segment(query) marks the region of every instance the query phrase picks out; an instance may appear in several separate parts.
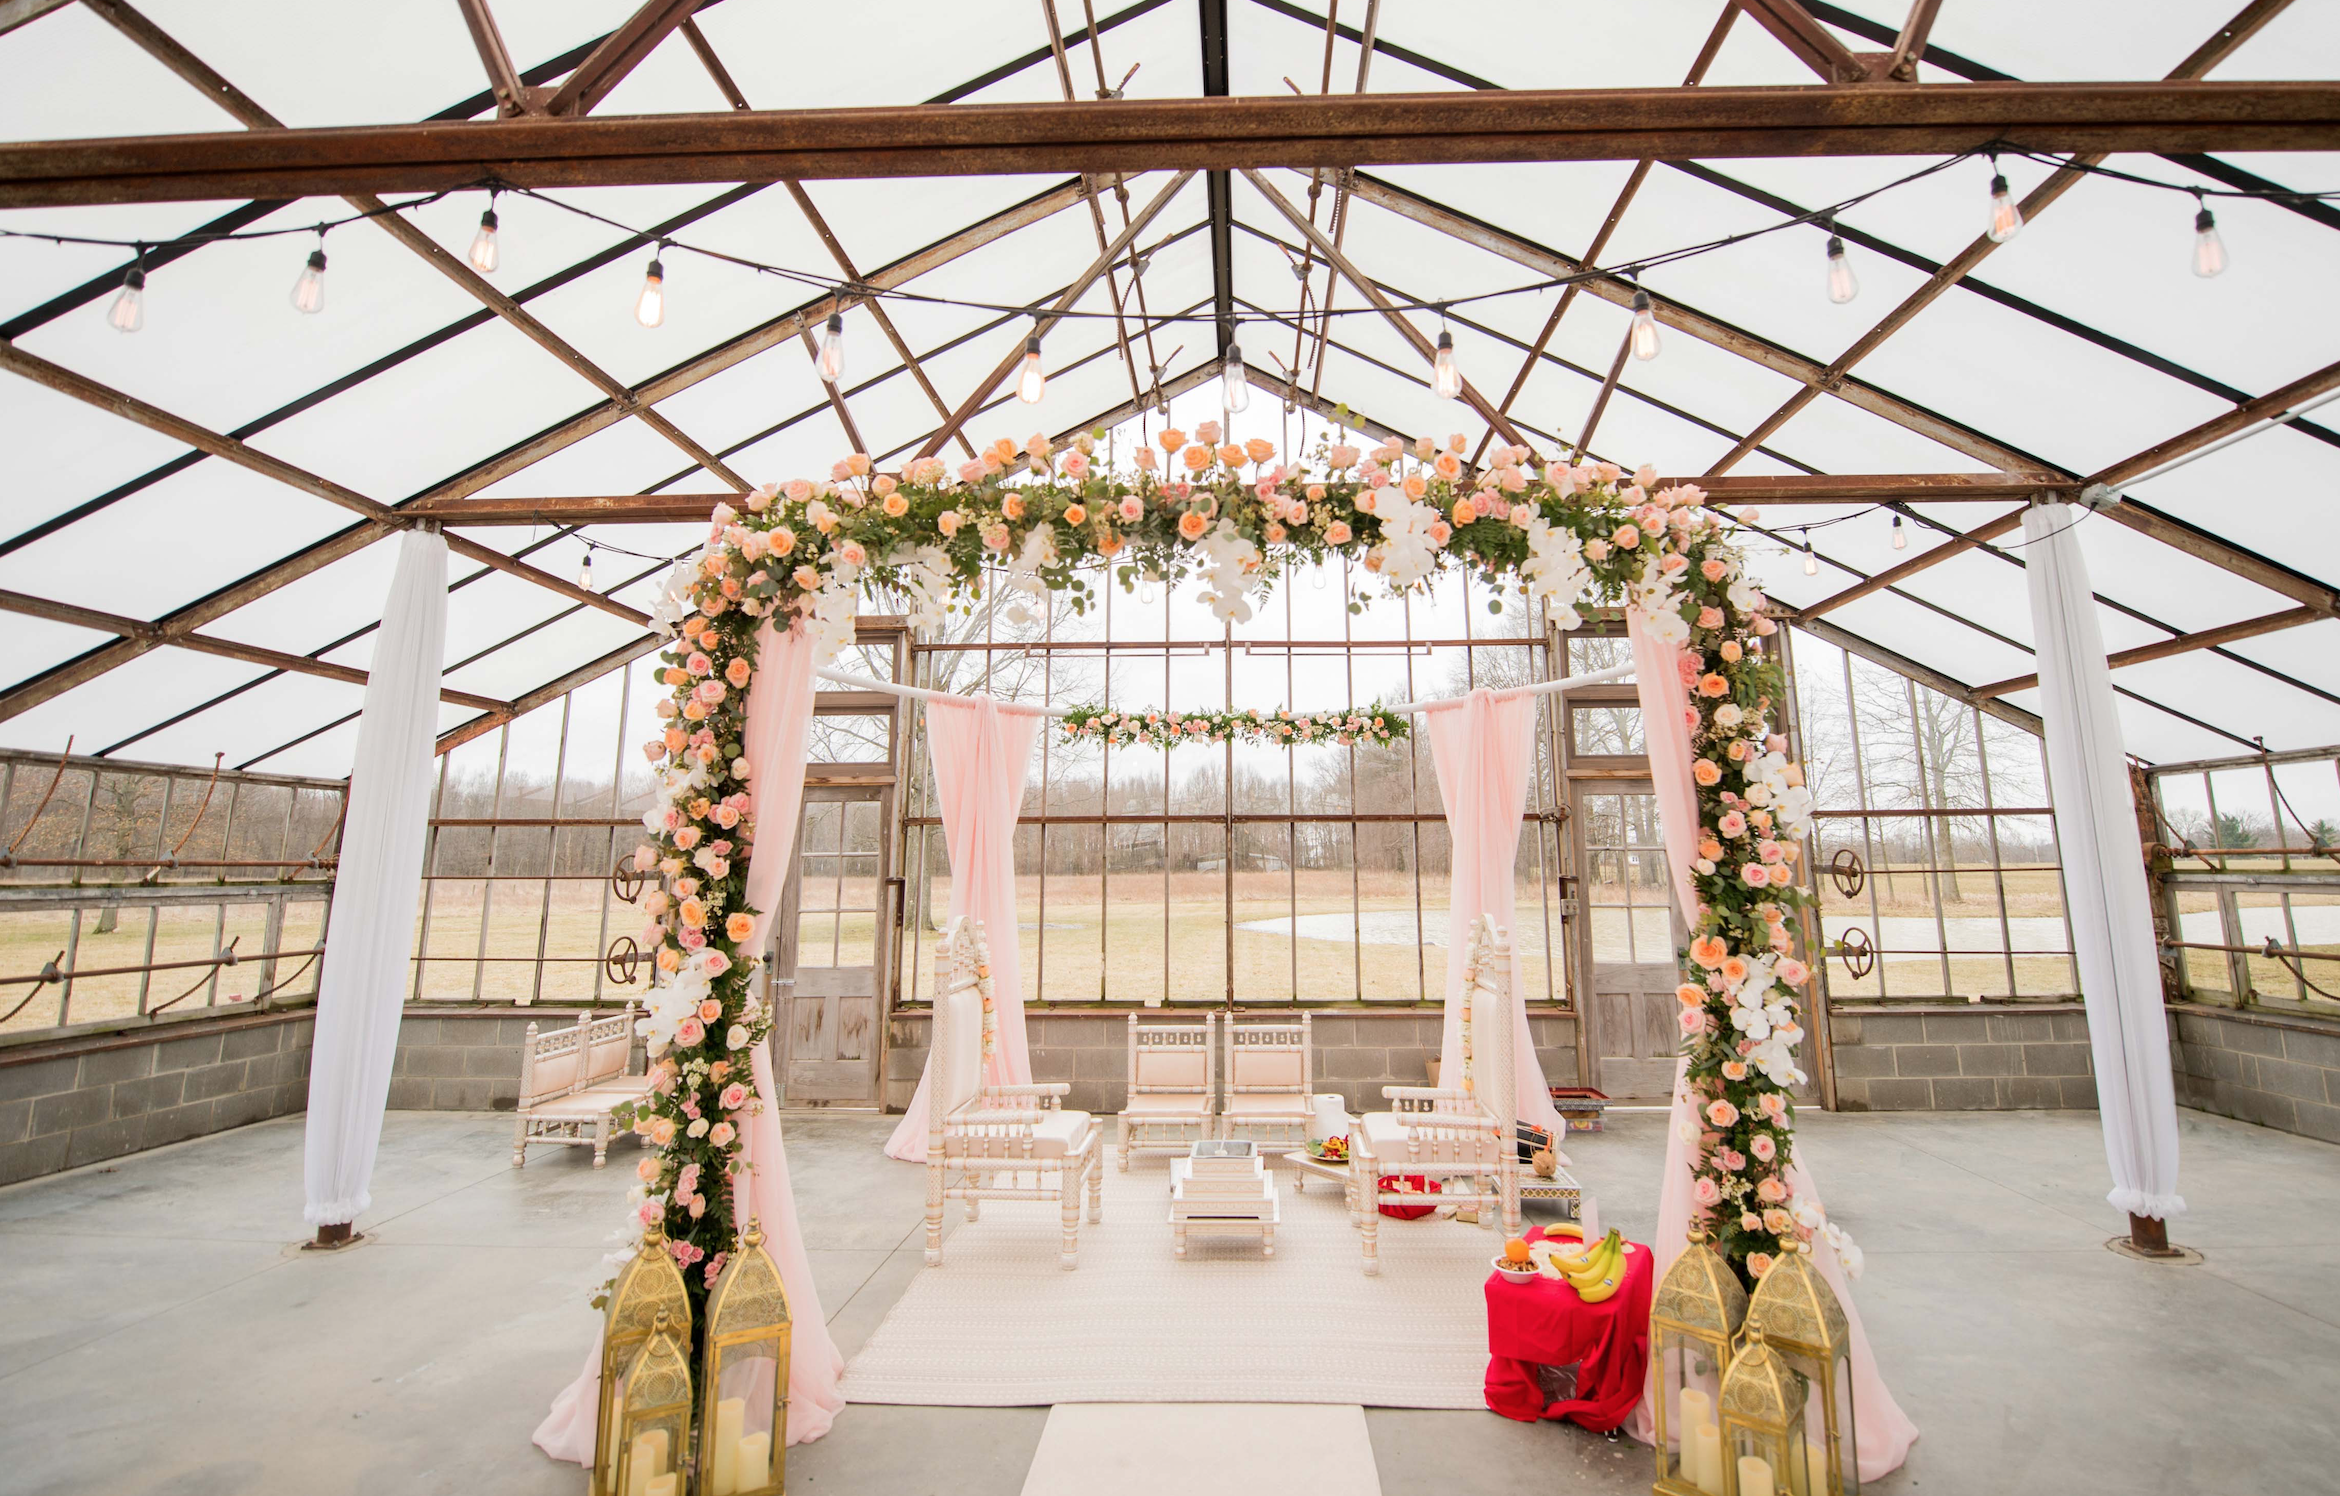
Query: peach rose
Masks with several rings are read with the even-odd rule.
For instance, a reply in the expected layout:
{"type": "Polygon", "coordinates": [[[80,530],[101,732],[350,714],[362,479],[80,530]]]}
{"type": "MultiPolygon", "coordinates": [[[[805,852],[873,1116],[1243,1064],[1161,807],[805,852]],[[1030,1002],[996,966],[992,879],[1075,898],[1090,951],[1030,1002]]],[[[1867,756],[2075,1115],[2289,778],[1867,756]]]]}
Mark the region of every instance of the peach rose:
{"type": "Polygon", "coordinates": [[[678,914],[683,924],[688,928],[697,929],[703,928],[706,922],[706,909],[704,903],[695,898],[685,898],[679,907],[678,914]]]}
{"type": "Polygon", "coordinates": [[[1325,527],[1324,535],[1327,542],[1336,546],[1348,543],[1353,537],[1353,532],[1347,523],[1336,520],[1325,527]]]}
{"type": "Polygon", "coordinates": [[[1721,966],[1727,955],[1727,947],[1719,937],[1710,935],[1694,939],[1690,944],[1690,954],[1693,961],[1709,970],[1713,970],[1721,966]]]}
{"type": "Polygon", "coordinates": [[[1457,527],[1466,526],[1476,521],[1480,515],[1476,506],[1470,498],[1462,498],[1455,502],[1452,509],[1452,522],[1457,527]]]}
{"type": "Polygon", "coordinates": [[[1703,1111],[1709,1124],[1718,1129],[1726,1129],[1732,1126],[1739,1120],[1740,1114],[1736,1106],[1725,1098],[1717,1098],[1707,1103],[1703,1111]]]}
{"type": "Polygon", "coordinates": [[[1770,1253],[1756,1252],[1748,1256],[1747,1263],[1750,1274],[1759,1279],[1766,1275],[1774,1265],[1774,1260],[1770,1253]]]}
{"type": "Polygon", "coordinates": [[[727,938],[736,944],[746,941],[754,933],[754,917],[746,912],[735,912],[727,917],[725,924],[725,933],[727,938]]]}
{"type": "Polygon", "coordinates": [[[1208,530],[1208,522],[1200,512],[1188,511],[1179,520],[1178,527],[1180,534],[1189,541],[1199,540],[1208,530]]]}
{"type": "Polygon", "coordinates": [[[1067,505],[1063,513],[1063,519],[1066,524],[1075,526],[1085,523],[1088,516],[1085,507],[1078,503],[1067,505]]]}
{"type": "Polygon", "coordinates": [[[1711,760],[1703,757],[1693,761],[1693,777],[1699,785],[1710,787],[1719,783],[1721,776],[1721,768],[1711,760]]]}
{"type": "Polygon", "coordinates": [[[1699,679],[1697,688],[1700,695],[1710,698],[1718,698],[1728,695],[1730,689],[1728,681],[1721,674],[1710,672],[1699,679]]]}

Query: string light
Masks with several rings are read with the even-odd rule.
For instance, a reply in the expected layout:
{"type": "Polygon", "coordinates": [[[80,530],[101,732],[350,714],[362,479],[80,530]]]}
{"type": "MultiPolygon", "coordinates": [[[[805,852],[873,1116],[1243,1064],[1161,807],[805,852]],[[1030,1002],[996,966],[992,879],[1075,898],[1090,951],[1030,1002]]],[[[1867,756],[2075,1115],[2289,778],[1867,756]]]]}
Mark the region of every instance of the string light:
{"type": "Polygon", "coordinates": [[[2014,238],[2024,226],[2023,216],[2011,193],[2008,179],[1996,169],[1996,153],[1991,158],[1994,171],[1991,181],[1990,216],[1987,237],[1995,243],[2004,243],[2014,238]]]}
{"type": "Polygon", "coordinates": [[[1442,324],[1434,359],[1433,391],[1440,398],[1453,401],[1460,398],[1464,383],[1455,362],[1453,334],[1444,325],[1444,313],[1442,308],[1441,315],[1442,324]]]}
{"type": "Polygon", "coordinates": [[[141,246],[137,261],[124,277],[123,287],[109,308],[108,321],[116,330],[125,333],[135,333],[143,327],[143,296],[146,280],[143,264],[143,250],[141,246]]]}
{"type": "Polygon", "coordinates": [[[588,542],[576,575],[576,587],[585,590],[591,590],[593,586],[593,574],[592,570],[593,556],[592,546],[588,542]]]}
{"type": "Polygon", "coordinates": [[[499,267],[500,259],[498,238],[499,218],[494,206],[495,194],[491,193],[489,207],[482,213],[477,230],[468,250],[468,259],[473,268],[483,274],[493,273],[499,267]]]}
{"type": "Polygon", "coordinates": [[[1816,576],[1818,572],[1818,563],[1809,538],[1808,529],[1802,532],[1803,542],[1803,552],[1802,567],[1805,576],[1816,576]]]}
{"type": "Polygon", "coordinates": [[[1656,358],[1660,350],[1660,340],[1651,299],[1646,291],[1636,288],[1632,299],[1631,350],[1634,358],[1645,361],[1656,358]]]}
{"type": "Polygon", "coordinates": [[[2227,267],[2227,253],[2213,215],[2201,198],[2197,195],[2198,210],[2196,216],[2192,268],[2196,277],[2211,278],[2221,274],[2227,267]]]}
{"type": "Polygon", "coordinates": [[[1047,377],[1042,362],[1040,338],[1036,330],[1027,340],[1017,387],[1018,398],[1026,404],[1037,404],[1043,399],[1047,377]]]}
{"type": "Polygon", "coordinates": [[[1833,224],[1826,244],[1827,266],[1826,282],[1828,295],[1832,303],[1841,305],[1853,301],[1859,292],[1857,278],[1849,262],[1843,240],[1833,231],[1833,224]]]}
{"type": "Polygon", "coordinates": [[[843,346],[844,328],[841,313],[833,311],[827,320],[819,347],[818,370],[823,381],[834,387],[840,383],[844,370],[844,350],[843,346]]]}
{"type": "Polygon", "coordinates": [[[1230,342],[1223,358],[1221,372],[1221,397],[1224,410],[1229,414],[1240,413],[1247,409],[1250,401],[1248,371],[1238,344],[1230,342]]]}
{"type": "Polygon", "coordinates": [[[1905,550],[1907,546],[1907,539],[1902,517],[1898,512],[1892,516],[1891,527],[1891,545],[1894,550],[1905,550]]]}
{"type": "MultiPolygon", "coordinates": [[[[645,328],[656,328],[662,324],[664,315],[663,265],[655,253],[647,268],[645,280],[634,309],[636,320],[645,328]]],[[[661,241],[661,250],[666,244],[661,241]]]]}
{"type": "Polygon", "coordinates": [[[291,303],[296,310],[305,314],[315,314],[322,310],[324,303],[324,275],[328,261],[323,250],[323,235],[320,231],[318,245],[308,256],[303,269],[297,279],[290,296],[291,303]]]}

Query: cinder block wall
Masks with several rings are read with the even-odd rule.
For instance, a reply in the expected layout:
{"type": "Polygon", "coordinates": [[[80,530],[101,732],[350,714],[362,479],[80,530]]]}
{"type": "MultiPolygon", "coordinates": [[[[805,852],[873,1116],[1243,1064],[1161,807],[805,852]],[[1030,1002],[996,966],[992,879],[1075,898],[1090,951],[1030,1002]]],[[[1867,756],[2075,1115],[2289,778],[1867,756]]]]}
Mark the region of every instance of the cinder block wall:
{"type": "Polygon", "coordinates": [[[2013,1007],[1954,1005],[1881,1009],[1835,1007],[1830,1014],[1839,1108],[1848,1111],[2095,1108],[2096,1102],[2084,1011],[2078,1003],[2013,1007]]]}
{"type": "MultiPolygon", "coordinates": [[[[1427,1084],[1428,1062],[1439,1053],[1442,1018],[1438,1011],[1411,1008],[1316,1011],[1311,1022],[1313,1087],[1317,1092],[1343,1094],[1351,1111],[1380,1108],[1384,1084],[1427,1084]]],[[[1126,1093],[1128,1009],[1027,1011],[1035,1080],[1070,1082],[1066,1106],[1102,1114],[1119,1113],[1126,1093]]],[[[906,1107],[914,1092],[929,1049],[930,1013],[922,1009],[898,1012],[890,1018],[886,1087],[887,1106],[895,1111],[906,1107]]],[[[1530,1025],[1548,1081],[1554,1085],[1578,1085],[1574,1019],[1569,1013],[1530,1013],[1530,1025]]],[[[1140,1021],[1172,1021],[1197,1015],[1195,1010],[1147,1009],[1140,1021]]],[[[1266,1021],[1290,1015],[1287,1009],[1239,1010],[1238,1021],[1266,1021]]]]}
{"type": "Polygon", "coordinates": [[[2173,1070],[2179,1104],[2331,1142],[2340,1142],[2340,1024],[2255,1011],[2235,1011],[2188,1005],[2171,1009],[2173,1070]]]}
{"type": "Polygon", "coordinates": [[[304,1008],[160,1024],[133,1032],[86,1035],[0,1050],[0,1184],[11,1183],[305,1109],[314,1017],[304,1008]]]}

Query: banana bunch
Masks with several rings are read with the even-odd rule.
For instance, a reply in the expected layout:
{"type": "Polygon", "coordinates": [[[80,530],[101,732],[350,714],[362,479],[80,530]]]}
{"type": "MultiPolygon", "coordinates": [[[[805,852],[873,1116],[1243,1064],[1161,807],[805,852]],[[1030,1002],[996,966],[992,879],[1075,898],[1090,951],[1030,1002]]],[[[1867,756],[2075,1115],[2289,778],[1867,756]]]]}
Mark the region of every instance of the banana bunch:
{"type": "Polygon", "coordinates": [[[1616,1293],[1626,1274],[1625,1256],[1630,1249],[1618,1230],[1612,1229],[1599,1241],[1574,1252],[1562,1251],[1553,1258],[1554,1264],[1584,1302],[1591,1304],[1603,1302],[1616,1293]]]}

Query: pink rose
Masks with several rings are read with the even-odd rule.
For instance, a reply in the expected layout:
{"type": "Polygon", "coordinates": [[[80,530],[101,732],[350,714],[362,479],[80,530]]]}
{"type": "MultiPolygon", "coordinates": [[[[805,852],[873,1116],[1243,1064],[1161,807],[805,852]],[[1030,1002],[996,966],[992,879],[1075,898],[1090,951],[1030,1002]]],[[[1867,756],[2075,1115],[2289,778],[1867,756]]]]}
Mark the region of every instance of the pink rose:
{"type": "Polygon", "coordinates": [[[749,1094],[747,1088],[741,1083],[735,1082],[723,1089],[719,1099],[719,1104],[726,1112],[735,1112],[743,1106],[749,1094]]]}
{"type": "Polygon", "coordinates": [[[729,1122],[718,1122],[709,1130],[708,1141],[714,1146],[720,1148],[728,1146],[736,1135],[735,1130],[729,1122]]]}
{"type": "Polygon", "coordinates": [[[1777,1145],[1769,1134],[1758,1134],[1751,1144],[1751,1150],[1757,1159],[1768,1163],[1773,1160],[1777,1152],[1777,1145]]]}
{"type": "Polygon", "coordinates": [[[1723,1098],[1716,1098],[1705,1105],[1704,1114],[1709,1124],[1719,1129],[1731,1127],[1738,1121],[1740,1114],[1735,1105],[1723,1098]]]}
{"type": "Polygon", "coordinates": [[[1693,1197],[1696,1204],[1702,1207],[1711,1207],[1718,1203],[1720,1198],[1720,1188],[1712,1177],[1700,1176],[1695,1181],[1693,1187],[1693,1197]]]}
{"type": "Polygon", "coordinates": [[[686,1048],[699,1046],[705,1036],[704,1024],[696,1017],[687,1018],[677,1027],[676,1038],[677,1043],[686,1048]]]}
{"type": "Polygon", "coordinates": [[[1767,1203],[1776,1204],[1787,1199],[1787,1191],[1784,1184],[1775,1176],[1764,1179],[1758,1183],[1756,1190],[1758,1198],[1767,1203]]]}

